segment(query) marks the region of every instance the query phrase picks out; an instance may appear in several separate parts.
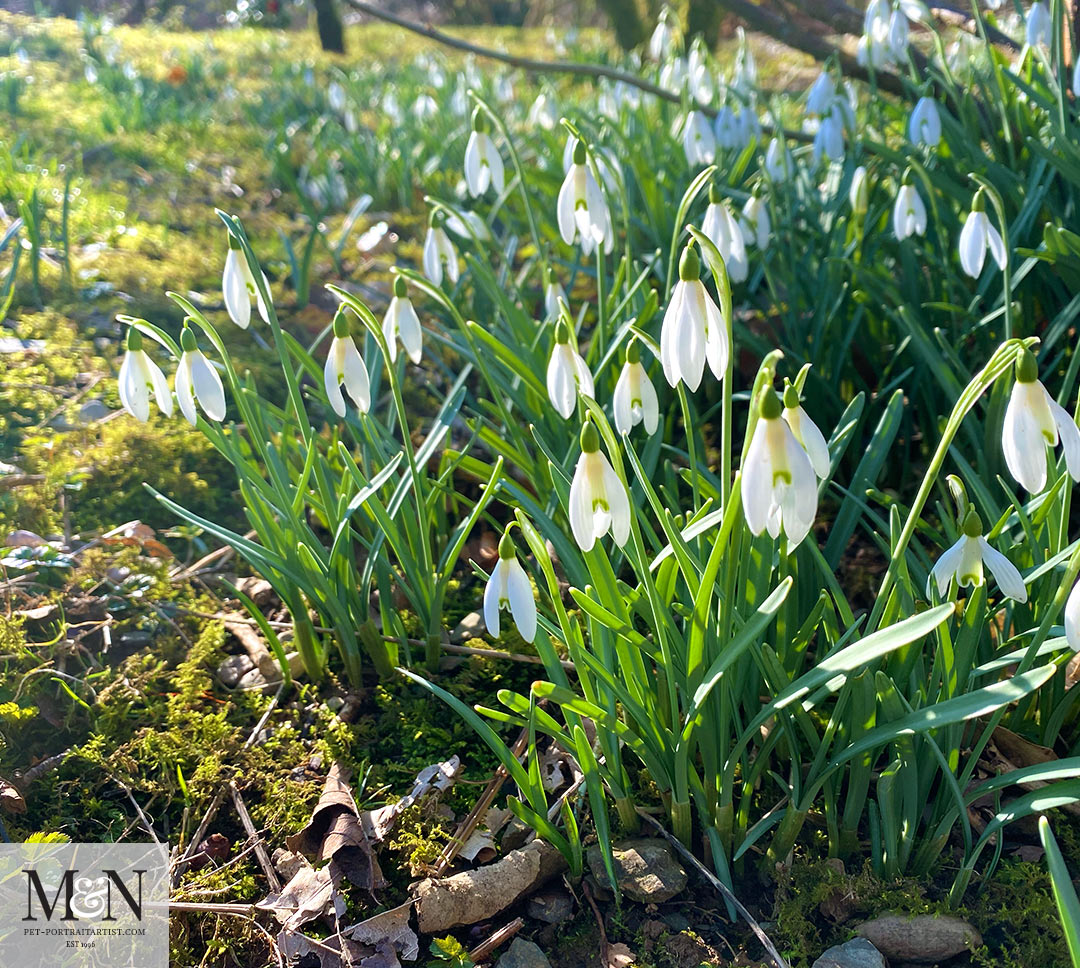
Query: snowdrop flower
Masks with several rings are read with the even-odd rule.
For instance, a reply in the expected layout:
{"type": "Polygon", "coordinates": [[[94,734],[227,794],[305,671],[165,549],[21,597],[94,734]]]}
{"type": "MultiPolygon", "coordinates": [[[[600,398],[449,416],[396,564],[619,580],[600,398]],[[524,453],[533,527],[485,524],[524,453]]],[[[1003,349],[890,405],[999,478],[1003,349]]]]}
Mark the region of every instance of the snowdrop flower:
{"type": "Polygon", "coordinates": [[[493,186],[497,194],[501,194],[504,188],[504,165],[492,138],[487,132],[486,119],[478,106],[474,112],[472,122],[472,130],[466,147],[464,168],[468,190],[473,197],[477,197],[485,193],[489,185],[493,186]]]}
{"type": "MultiPolygon", "coordinates": [[[[269,321],[267,309],[258,288],[245,255],[238,240],[229,233],[229,249],[225,262],[222,280],[222,288],[225,305],[231,320],[242,329],[246,329],[250,324],[252,298],[256,300],[260,317],[265,323],[269,321]]],[[[269,293],[269,285],[264,274],[261,273],[264,287],[269,293]]]]}
{"type": "Polygon", "coordinates": [[[423,249],[423,265],[425,274],[435,286],[441,286],[444,268],[451,284],[456,283],[459,277],[459,270],[457,253],[444,228],[433,221],[429,225],[423,249]]]}
{"type": "Polygon", "coordinates": [[[776,183],[781,183],[785,181],[793,169],[793,160],[790,150],[781,146],[779,139],[773,137],[766,152],[764,166],[769,178],[776,183]]]}
{"type": "Polygon", "coordinates": [[[404,277],[398,276],[394,280],[393,295],[383,320],[383,331],[388,347],[389,360],[392,364],[396,360],[398,338],[414,365],[420,362],[422,350],[422,330],[417,314],[407,294],[407,287],[404,277]]]}
{"type": "Polygon", "coordinates": [[[708,104],[713,98],[715,91],[715,84],[709,67],[707,51],[699,36],[692,45],[688,59],[688,75],[691,92],[699,103],[708,104]]]}
{"type": "Polygon", "coordinates": [[[814,137],[812,148],[812,155],[815,166],[823,156],[832,161],[842,161],[844,154],[844,145],[843,138],[844,132],[843,113],[834,108],[821,122],[814,137]]]}
{"type": "Polygon", "coordinates": [[[636,337],[627,344],[624,364],[614,390],[613,409],[615,428],[621,434],[626,436],[637,423],[643,422],[646,433],[651,435],[657,430],[659,415],[657,394],[640,360],[640,344],[636,337]]]}
{"type": "Polygon", "coordinates": [[[744,28],[740,25],[737,30],[738,45],[733,73],[732,88],[748,98],[757,86],[758,78],[758,73],[755,59],[749,45],[744,28]]]}
{"type": "Polygon", "coordinates": [[[766,530],[774,540],[783,529],[792,550],[804,539],[812,525],[817,511],[817,485],[814,468],[808,455],[796,438],[790,426],[782,417],[783,408],[780,400],[772,387],[766,387],[759,404],[759,418],[755,426],[742,472],[741,496],[747,525],[755,536],[766,530]]]}
{"type": "Polygon", "coordinates": [[[345,91],[341,84],[337,81],[333,81],[328,85],[327,92],[327,96],[328,102],[332,110],[339,113],[343,111],[346,103],[346,96],[345,91]]]}
{"type": "Polygon", "coordinates": [[[836,97],[835,83],[827,71],[822,70],[809,89],[807,94],[806,111],[809,115],[823,116],[829,112],[836,97]]]}
{"type": "Polygon", "coordinates": [[[557,199],[557,216],[561,236],[566,244],[571,245],[579,235],[583,254],[590,255],[598,243],[603,243],[604,252],[611,253],[614,243],[614,232],[609,210],[602,192],[586,162],[587,156],[585,145],[579,141],[573,148],[573,161],[564,179],[557,199]]]}
{"type": "Polygon", "coordinates": [[[936,100],[925,96],[920,98],[912,112],[909,121],[908,134],[909,140],[916,144],[923,144],[929,147],[937,147],[941,139],[942,129],[939,111],[936,100]]]}
{"type": "Polygon", "coordinates": [[[871,0],[864,15],[864,31],[859,41],[856,52],[856,59],[859,65],[867,68],[878,69],[888,65],[893,60],[893,49],[890,42],[891,15],[889,5],[885,0],[871,0]]]}
{"type": "Polygon", "coordinates": [[[716,379],[724,379],[731,351],[727,324],[700,279],[700,261],[692,246],[687,245],[679,262],[679,282],[675,285],[662,323],[661,336],[661,359],[665,377],[672,388],[682,380],[691,391],[696,391],[701,381],[706,360],[716,379]]]}
{"type": "Polygon", "coordinates": [[[1028,46],[1033,47],[1040,45],[1048,46],[1050,42],[1051,31],[1052,27],[1050,15],[1046,5],[1042,0],[1036,0],[1029,9],[1026,21],[1026,42],[1028,46]]]}
{"type": "Polygon", "coordinates": [[[917,22],[923,22],[929,20],[929,8],[925,0],[899,0],[899,8],[909,20],[917,22]]]}
{"type": "Polygon", "coordinates": [[[539,127],[545,130],[552,130],[558,121],[552,97],[546,91],[541,91],[534,101],[529,111],[528,118],[529,124],[535,127],[539,127]]]}
{"type": "Polygon", "coordinates": [[[793,384],[787,383],[783,397],[784,408],[782,416],[798,442],[806,452],[816,476],[822,480],[828,477],[831,464],[831,458],[827,443],[821,431],[802,408],[798,390],[793,384]]]}
{"type": "Polygon", "coordinates": [[[983,566],[988,567],[1003,594],[1021,603],[1027,602],[1027,593],[1023,578],[1011,562],[988,543],[982,533],[982,522],[973,507],[969,508],[962,527],[962,534],[958,541],[941,555],[931,572],[927,585],[927,593],[929,597],[931,584],[936,583],[940,596],[945,598],[954,579],[959,586],[972,587],[983,584],[983,566]]]}
{"type": "Polygon", "coordinates": [[[904,181],[897,194],[893,210],[893,229],[898,240],[903,240],[914,234],[921,236],[925,233],[927,225],[927,215],[925,206],[917,190],[909,181],[909,176],[905,176],[904,181]]]}
{"type": "Polygon", "coordinates": [[[962,269],[973,278],[978,278],[984,266],[986,251],[988,247],[999,268],[1004,269],[1006,264],[1007,256],[1002,238],[998,231],[990,222],[985,210],[985,201],[984,192],[981,188],[975,195],[970,212],[966,220],[959,239],[959,252],[962,269]]]}
{"type": "Polygon", "coordinates": [[[656,62],[665,61],[674,48],[676,37],[675,29],[671,23],[674,15],[666,5],[661,11],[657,24],[650,38],[649,45],[649,57],[656,62]]]}
{"type": "Polygon", "coordinates": [[[561,312],[560,301],[568,303],[567,294],[557,278],[553,267],[547,267],[544,295],[544,301],[546,318],[557,318],[561,312]]]}
{"type": "Polygon", "coordinates": [[[756,245],[762,252],[767,248],[771,239],[771,222],[766,203],[764,199],[755,194],[750,197],[743,207],[740,225],[745,243],[749,245],[756,245]]]}
{"type": "Polygon", "coordinates": [[[710,185],[709,202],[702,224],[702,231],[714,244],[722,257],[730,280],[734,282],[744,282],[748,274],[748,258],[742,230],[727,204],[721,200],[718,188],[710,185]]]}
{"type": "Polygon", "coordinates": [[[577,351],[576,345],[571,344],[571,327],[564,313],[556,326],[555,344],[547,369],[546,380],[549,399],[556,410],[564,419],[569,419],[575,410],[579,393],[591,397],[595,395],[593,378],[584,360],[577,351]]]}
{"type": "Polygon", "coordinates": [[[1080,429],[1069,415],[1048,393],[1039,379],[1037,362],[1029,349],[1023,348],[1018,356],[1015,368],[1016,378],[1002,425],[1002,447],[1007,466],[1013,477],[1032,494],[1040,493],[1045,486],[1047,477],[1046,449],[1056,447],[1060,439],[1066,461],[1067,470],[1074,480],[1080,480],[1080,429]]]}
{"type": "Polygon", "coordinates": [[[412,110],[414,117],[419,120],[426,120],[435,117],[439,111],[438,104],[434,98],[428,93],[423,93],[417,97],[413,105],[412,110]]]}
{"type": "Polygon", "coordinates": [[[858,166],[854,171],[849,193],[849,199],[853,213],[857,216],[864,216],[868,210],[869,192],[870,187],[866,167],[858,166]]]}
{"type": "Polygon", "coordinates": [[[196,400],[208,418],[215,421],[223,420],[227,411],[222,382],[216,370],[198,348],[194,333],[186,323],[181,333],[181,346],[182,352],[175,379],[175,389],[180,410],[192,426],[197,425],[196,400]]]}
{"type": "Polygon", "coordinates": [[[483,602],[484,620],[489,634],[495,639],[500,635],[500,610],[508,609],[523,640],[530,643],[534,640],[537,627],[537,610],[530,581],[519,561],[508,529],[503,535],[498,546],[498,559],[485,588],[483,602]]]}
{"type": "MultiPolygon", "coordinates": [[[[331,407],[339,417],[344,418],[346,413],[346,404],[341,390],[342,384],[360,413],[366,413],[370,406],[370,396],[369,379],[366,367],[353,338],[350,334],[347,316],[344,310],[339,310],[333,322],[333,335],[324,369],[324,388],[331,407]]],[[[393,339],[389,339],[392,361],[394,349],[393,339]]]]}
{"type": "Polygon", "coordinates": [[[142,333],[134,326],[129,326],[126,341],[126,351],[119,371],[118,384],[119,396],[124,409],[141,422],[147,422],[150,414],[150,395],[152,391],[158,407],[165,416],[171,416],[173,403],[167,381],[162,371],[142,348],[142,333]]]}
{"type": "Polygon", "coordinates": [[[628,539],[631,525],[631,513],[629,496],[625,487],[600,449],[599,434],[591,420],[587,419],[583,427],[580,438],[582,452],[577,463],[569,494],[569,515],[572,533],[582,552],[591,550],[596,540],[610,530],[616,545],[622,547],[628,539]]]}
{"type": "Polygon", "coordinates": [[[742,139],[742,133],[739,118],[730,106],[724,105],[717,114],[714,123],[714,128],[716,144],[722,149],[729,150],[736,148],[742,139]]]}
{"type": "Polygon", "coordinates": [[[1078,581],[1072,590],[1067,600],[1064,612],[1064,624],[1067,644],[1075,651],[1080,652],[1080,581],[1078,581]]]}
{"type": "Polygon", "coordinates": [[[703,166],[711,164],[715,160],[716,144],[716,138],[707,117],[702,111],[692,110],[684,121],[683,134],[683,146],[689,166],[703,166]]]}
{"type": "Polygon", "coordinates": [[[660,73],[659,82],[660,86],[674,93],[680,93],[688,81],[688,74],[686,62],[681,56],[677,56],[666,63],[660,73]]]}
{"type": "Polygon", "coordinates": [[[896,9],[891,14],[888,24],[888,45],[892,60],[901,61],[906,57],[909,43],[909,29],[908,18],[902,10],[896,9]]]}

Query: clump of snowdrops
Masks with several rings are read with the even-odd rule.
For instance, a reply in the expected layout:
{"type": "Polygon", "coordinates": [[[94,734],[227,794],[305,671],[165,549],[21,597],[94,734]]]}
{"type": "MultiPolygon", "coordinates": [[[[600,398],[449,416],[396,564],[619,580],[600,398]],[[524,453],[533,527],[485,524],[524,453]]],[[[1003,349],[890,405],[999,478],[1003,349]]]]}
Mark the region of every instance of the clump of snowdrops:
{"type": "MultiPolygon", "coordinates": [[[[187,320],[178,340],[145,320],[130,319],[120,386],[125,407],[139,420],[174,407],[167,380],[145,349],[149,337],[175,359],[178,409],[233,461],[255,541],[163,502],[233,547],[276,587],[292,613],[307,675],[318,677],[332,656],[315,627],[331,627],[342,666],[358,681],[364,654],[384,676],[396,666],[458,710],[502,760],[518,789],[511,807],[582,870],[580,811],[585,802],[607,857],[614,822],[632,830],[644,788],[657,791],[674,834],[689,846],[702,837],[723,880],[752,860],[782,864],[810,828],[836,857],[856,854],[867,840],[876,871],[887,876],[927,872],[956,850],[955,902],[989,851],[992,868],[1008,822],[1080,798],[1080,732],[1065,669],[1080,644],[1080,544],[1070,534],[1072,484],[1080,478],[1080,438],[1073,407],[1079,357],[1064,345],[1065,315],[1043,324],[1024,280],[1043,263],[1065,274],[1080,248],[1048,215],[1054,172],[1072,180],[1075,160],[1059,139],[1076,131],[1060,66],[1061,38],[1031,37],[1011,70],[994,53],[964,69],[993,72],[1001,116],[1039,137],[1038,162],[1016,203],[997,163],[957,174],[983,148],[985,116],[956,98],[958,69],[939,56],[927,78],[913,73],[908,20],[922,5],[872,3],[859,56],[872,69],[912,70],[910,118],[877,94],[868,100],[827,65],[799,105],[762,103],[752,56],[745,44],[727,80],[698,46],[684,59],[667,20],[649,45],[649,71],[683,97],[663,166],[618,149],[658,109],[630,87],[603,88],[597,111],[562,120],[562,143],[535,169],[499,109],[470,89],[458,193],[430,197],[421,269],[399,266],[382,320],[346,286],[330,286],[341,307],[309,347],[282,327],[256,252],[237,219],[222,215],[228,245],[222,284],[229,325],[269,327],[288,392],[284,407],[271,406],[231,361],[214,322],[178,294],[187,320]],[[493,638],[516,632],[545,663],[528,693],[499,692],[499,707],[470,709],[417,669],[397,598],[418,621],[430,669],[439,655],[444,597],[468,537],[481,518],[501,532],[496,563],[484,580],[483,615],[493,638]],[[996,729],[1011,729],[1071,755],[983,779],[977,768],[996,729]],[[585,796],[548,802],[536,749],[542,733],[578,760],[585,796]],[[870,600],[860,600],[836,571],[853,536],[883,562],[870,600]],[[438,367],[446,380],[436,414],[408,414],[401,388],[415,365],[438,367]],[[896,455],[907,400],[935,408],[923,461],[896,455]],[[895,338],[893,357],[865,388],[838,380],[855,350],[895,338]],[[918,469],[897,498],[876,489],[892,460],[918,469]],[[531,741],[522,765],[491,724],[527,727],[531,741]],[[990,824],[974,829],[970,805],[989,796],[998,806],[990,824]],[[1016,246],[1039,217],[1049,223],[1041,251],[1016,246]],[[772,308],[769,327],[739,323],[738,307],[772,308]],[[673,206],[662,193],[675,171],[683,181],[673,206]],[[802,111],[802,128],[785,132],[776,121],[802,111]]],[[[548,148],[557,133],[545,92],[529,116],[548,148]]],[[[992,152],[1011,135],[990,133],[992,152]]]]}

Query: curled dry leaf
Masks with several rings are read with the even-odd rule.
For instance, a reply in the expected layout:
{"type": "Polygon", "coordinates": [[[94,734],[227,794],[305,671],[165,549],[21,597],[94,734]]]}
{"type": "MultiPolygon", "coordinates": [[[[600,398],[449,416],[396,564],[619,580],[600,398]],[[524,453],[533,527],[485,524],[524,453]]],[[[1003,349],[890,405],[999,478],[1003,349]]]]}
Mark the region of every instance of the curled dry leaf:
{"type": "Polygon", "coordinates": [[[286,838],[286,845],[290,850],[324,861],[329,861],[328,870],[335,883],[343,876],[355,885],[371,892],[381,889],[386,883],[360,819],[359,812],[349,786],[347,772],[336,761],[331,767],[325,783],[324,789],[308,823],[302,830],[286,838]]]}
{"type": "Polygon", "coordinates": [[[345,901],[336,889],[329,867],[324,867],[317,870],[308,866],[300,869],[281,891],[272,893],[256,904],[257,908],[271,912],[287,932],[293,932],[304,924],[331,910],[340,918],[345,913],[345,901]]]}
{"type": "Polygon", "coordinates": [[[604,968],[626,968],[631,965],[635,958],[634,954],[624,943],[616,943],[614,944],[607,944],[604,954],[604,968]]]}
{"type": "Polygon", "coordinates": [[[0,808],[10,813],[21,814],[25,813],[27,808],[24,798],[19,791],[14,785],[0,777],[0,808]]]}
{"type": "Polygon", "coordinates": [[[399,906],[376,915],[364,921],[343,929],[342,934],[357,941],[378,947],[389,944],[400,957],[407,961],[415,961],[419,956],[419,939],[410,925],[410,918],[413,902],[409,901],[399,906]]]}
{"type": "Polygon", "coordinates": [[[396,803],[375,810],[365,811],[361,818],[363,828],[369,839],[374,842],[382,841],[404,811],[426,796],[443,792],[451,787],[456,781],[461,770],[460,759],[455,755],[445,762],[434,764],[424,769],[417,775],[411,792],[396,803]]]}

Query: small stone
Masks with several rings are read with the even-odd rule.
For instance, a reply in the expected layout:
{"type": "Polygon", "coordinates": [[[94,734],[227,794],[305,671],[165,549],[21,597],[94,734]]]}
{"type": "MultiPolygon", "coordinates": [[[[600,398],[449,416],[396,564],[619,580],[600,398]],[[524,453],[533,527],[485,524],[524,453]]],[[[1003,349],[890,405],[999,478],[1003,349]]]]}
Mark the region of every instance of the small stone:
{"type": "Polygon", "coordinates": [[[480,612],[474,612],[465,616],[449,634],[450,641],[455,643],[483,635],[486,629],[483,617],[480,612]]]}
{"type": "Polygon", "coordinates": [[[274,850],[271,858],[274,868],[287,883],[299,870],[310,865],[302,855],[279,847],[274,850]]]}
{"type": "Polygon", "coordinates": [[[934,964],[970,950],[982,944],[981,935],[973,926],[959,918],[947,916],[921,915],[912,918],[899,915],[886,915],[862,924],[856,932],[871,942],[890,962],[905,961],[917,964],[934,964]]]}
{"type": "Polygon", "coordinates": [[[532,832],[531,828],[514,816],[508,823],[500,842],[503,851],[507,852],[523,847],[532,832]]]}
{"type": "Polygon", "coordinates": [[[844,944],[829,948],[814,962],[812,968],[886,968],[886,963],[883,955],[871,942],[864,938],[856,938],[844,944]]]}
{"type": "MultiPolygon", "coordinates": [[[[613,845],[613,856],[616,878],[620,889],[628,898],[644,903],[663,903],[681,892],[687,886],[687,874],[671,848],[665,841],[648,838],[636,838],[613,845]]],[[[600,847],[594,846],[588,850],[588,860],[591,871],[598,881],[607,881],[607,876],[600,847]]]]}
{"type": "Polygon", "coordinates": [[[529,898],[526,911],[529,917],[551,924],[558,924],[570,919],[573,913],[573,901],[570,895],[564,891],[553,890],[541,892],[529,898]]]}
{"type": "MultiPolygon", "coordinates": [[[[280,665],[278,659],[272,653],[266,652],[259,656],[258,663],[259,670],[268,681],[282,679],[280,665]]],[[[294,651],[286,654],[286,658],[291,676],[298,677],[303,671],[303,663],[299,653],[294,651]]]]}
{"type": "Polygon", "coordinates": [[[519,938],[515,938],[510,947],[497,961],[495,968],[551,968],[550,962],[544,953],[535,943],[519,938]]]}
{"type": "MultiPolygon", "coordinates": [[[[252,663],[252,668],[241,676],[237,684],[237,688],[244,691],[260,689],[266,689],[272,685],[257,667],[252,663]]],[[[250,657],[247,657],[251,662],[250,657]]]]}
{"type": "Polygon", "coordinates": [[[87,424],[101,420],[109,416],[112,412],[100,398],[93,398],[86,401],[80,408],[78,415],[78,419],[80,423],[87,424]]]}
{"type": "Polygon", "coordinates": [[[255,669],[255,662],[245,653],[230,656],[220,663],[217,670],[218,679],[226,686],[230,688],[236,687],[239,681],[247,674],[255,669]]]}

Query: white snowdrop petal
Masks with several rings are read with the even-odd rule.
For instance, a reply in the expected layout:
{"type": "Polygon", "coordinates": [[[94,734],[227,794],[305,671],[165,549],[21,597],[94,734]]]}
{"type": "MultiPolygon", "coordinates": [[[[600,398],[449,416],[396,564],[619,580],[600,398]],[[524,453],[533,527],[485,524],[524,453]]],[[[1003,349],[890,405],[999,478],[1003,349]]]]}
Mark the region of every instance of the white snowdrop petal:
{"type": "Polygon", "coordinates": [[[977,538],[983,561],[994,577],[1002,593],[1018,602],[1023,603],[1027,602],[1027,591],[1021,574],[1007,558],[988,543],[984,537],[977,538]]]}
{"type": "Polygon", "coordinates": [[[175,381],[175,389],[179,408],[184,416],[193,427],[197,424],[197,416],[192,388],[191,366],[190,353],[185,352],[182,356],[178,366],[175,381]]]}
{"type": "Polygon", "coordinates": [[[1067,471],[1074,480],[1080,481],[1080,429],[1067,411],[1058,404],[1047,393],[1047,401],[1058,432],[1066,462],[1067,471]]]}
{"type": "Polygon", "coordinates": [[[192,355],[190,370],[193,389],[196,398],[206,415],[211,419],[217,421],[224,420],[226,413],[226,404],[222,382],[215,368],[201,352],[195,351],[192,355]]]}
{"type": "Polygon", "coordinates": [[[1064,624],[1067,643],[1074,651],[1080,652],[1080,581],[1077,581],[1069,595],[1064,611],[1064,624]]]}
{"type": "Polygon", "coordinates": [[[351,336],[344,338],[344,384],[347,392],[360,412],[365,413],[370,409],[370,390],[368,373],[358,349],[351,336]]]}
{"type": "Polygon", "coordinates": [[[329,403],[334,411],[339,417],[344,418],[346,410],[345,402],[340,387],[340,364],[339,360],[340,356],[337,345],[339,341],[336,337],[332,343],[324,367],[324,389],[329,403]]]}
{"type": "Polygon", "coordinates": [[[948,593],[949,588],[955,576],[963,555],[963,549],[966,538],[962,537],[942,554],[932,569],[928,580],[927,595],[930,595],[930,581],[936,582],[940,597],[944,598],[948,593]]]}
{"type": "Polygon", "coordinates": [[[578,461],[572,481],[568,501],[568,510],[572,533],[578,546],[585,552],[591,550],[595,541],[591,496],[586,477],[585,466],[586,455],[582,454],[578,461]]]}
{"type": "Polygon", "coordinates": [[[483,599],[483,613],[486,627],[489,635],[493,638],[498,638],[500,634],[500,617],[499,613],[501,574],[504,564],[503,558],[499,558],[494,567],[485,588],[483,599]]]}
{"type": "Polygon", "coordinates": [[[537,611],[531,584],[522,566],[516,558],[508,561],[507,590],[511,613],[520,635],[527,642],[532,643],[535,637],[537,625],[537,611]]]}

